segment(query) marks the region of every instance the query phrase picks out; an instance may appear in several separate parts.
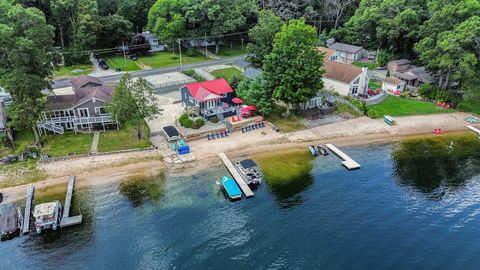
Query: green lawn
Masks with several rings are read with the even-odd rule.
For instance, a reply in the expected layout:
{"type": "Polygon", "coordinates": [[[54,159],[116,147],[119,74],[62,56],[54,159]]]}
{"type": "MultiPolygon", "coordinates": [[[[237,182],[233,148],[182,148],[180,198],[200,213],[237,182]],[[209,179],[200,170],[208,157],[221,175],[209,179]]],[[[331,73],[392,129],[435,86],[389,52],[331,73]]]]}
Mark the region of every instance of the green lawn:
{"type": "MultiPolygon", "coordinates": [[[[217,55],[221,57],[231,57],[240,55],[245,54],[245,51],[243,51],[241,45],[235,45],[232,47],[231,48],[230,44],[223,44],[225,45],[220,45],[219,53],[217,55]]],[[[209,51],[214,54],[215,54],[215,46],[211,46],[210,48],[209,46],[209,51]]],[[[244,46],[244,50],[245,50],[246,43],[244,46]]]]}
{"type": "Polygon", "coordinates": [[[47,154],[51,157],[57,157],[66,156],[70,153],[74,153],[77,155],[86,154],[90,152],[90,150],[93,138],[93,133],[83,134],[66,133],[62,135],[58,134],[49,134],[42,137],[42,145],[41,154],[47,154]]]}
{"type": "Polygon", "coordinates": [[[108,64],[111,70],[115,70],[116,68],[120,68],[122,72],[123,71],[134,71],[141,70],[141,68],[133,61],[128,57],[127,56],[126,63],[124,56],[110,54],[112,55],[107,55],[103,56],[105,60],[108,64]]]}
{"type": "Polygon", "coordinates": [[[237,76],[237,77],[241,77],[242,76],[242,72],[236,68],[232,67],[231,68],[227,68],[214,70],[214,71],[210,73],[217,78],[224,78],[228,81],[230,81],[232,77],[237,76]]]}
{"type": "MultiPolygon", "coordinates": [[[[180,61],[179,54],[174,54],[171,52],[159,52],[145,56],[141,56],[138,61],[149,67],[154,68],[158,68],[163,67],[180,65],[180,61]]],[[[182,52],[182,65],[198,62],[209,60],[208,58],[195,52],[194,56],[187,56],[185,52],[182,52]]]]}
{"type": "Polygon", "coordinates": [[[289,117],[283,117],[282,114],[285,110],[286,109],[280,106],[277,106],[274,112],[269,115],[265,117],[265,120],[270,122],[280,129],[281,132],[291,132],[306,129],[307,127],[303,124],[300,121],[299,117],[294,115],[293,115],[289,117]]]}
{"type": "Polygon", "coordinates": [[[369,70],[372,70],[376,68],[377,67],[377,63],[365,62],[356,61],[351,64],[359,67],[368,67],[369,70]]]}
{"type": "Polygon", "coordinates": [[[91,65],[76,65],[72,66],[63,66],[53,70],[53,75],[55,78],[66,77],[73,77],[81,75],[86,75],[92,72],[93,70],[91,65]],[[76,71],[74,72],[71,71],[76,71]]]}
{"type": "Polygon", "coordinates": [[[369,88],[374,90],[379,89],[381,89],[382,85],[382,82],[378,81],[373,81],[372,79],[369,83],[369,88]]]}
{"type": "Polygon", "coordinates": [[[100,138],[97,150],[100,152],[106,152],[122,150],[139,148],[143,148],[151,146],[149,139],[148,140],[150,131],[148,127],[145,122],[144,129],[144,138],[140,140],[137,139],[136,132],[135,128],[128,126],[123,126],[119,131],[115,130],[105,132],[100,134],[100,138]]]}
{"type": "Polygon", "coordinates": [[[381,103],[376,105],[368,106],[368,114],[373,118],[383,117],[383,115],[400,116],[415,115],[444,113],[453,112],[456,110],[450,109],[439,109],[434,103],[414,100],[410,99],[393,96],[389,95],[385,101],[381,103]]]}
{"type": "Polygon", "coordinates": [[[479,101],[469,100],[464,100],[458,105],[457,109],[461,111],[467,112],[471,112],[480,116],[480,103],[479,101]]]}

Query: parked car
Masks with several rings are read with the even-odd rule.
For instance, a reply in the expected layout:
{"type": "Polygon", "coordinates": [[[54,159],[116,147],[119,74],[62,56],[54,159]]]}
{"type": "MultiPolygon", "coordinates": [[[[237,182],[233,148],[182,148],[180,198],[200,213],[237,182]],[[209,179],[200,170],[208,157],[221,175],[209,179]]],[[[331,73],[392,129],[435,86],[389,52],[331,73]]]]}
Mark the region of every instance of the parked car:
{"type": "Polygon", "coordinates": [[[103,63],[99,63],[99,67],[103,70],[108,70],[109,69],[109,65],[105,62],[101,62],[103,63]]]}
{"type": "Polygon", "coordinates": [[[138,60],[138,56],[136,54],[132,54],[131,53],[130,58],[132,61],[137,61],[138,60]]]}
{"type": "Polygon", "coordinates": [[[106,64],[106,61],[102,58],[98,58],[97,60],[99,64],[106,64]]]}
{"type": "Polygon", "coordinates": [[[93,53],[93,55],[94,59],[98,59],[96,60],[100,59],[100,55],[97,53],[93,53]]]}

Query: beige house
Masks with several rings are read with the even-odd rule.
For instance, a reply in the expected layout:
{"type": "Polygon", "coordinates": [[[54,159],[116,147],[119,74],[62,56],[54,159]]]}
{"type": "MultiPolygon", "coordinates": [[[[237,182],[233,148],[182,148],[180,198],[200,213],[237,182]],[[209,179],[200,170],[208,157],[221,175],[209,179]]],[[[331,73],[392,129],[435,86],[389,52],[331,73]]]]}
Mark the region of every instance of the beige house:
{"type": "Polygon", "coordinates": [[[399,59],[401,60],[397,60],[388,62],[387,66],[388,70],[392,73],[398,72],[402,72],[407,71],[410,67],[410,61],[406,59],[399,59]]]}
{"type": "Polygon", "coordinates": [[[366,67],[362,68],[352,65],[342,63],[330,60],[335,53],[335,52],[332,48],[319,47],[318,49],[325,54],[324,65],[325,72],[323,76],[324,89],[334,91],[344,96],[356,96],[360,94],[364,94],[368,91],[369,78],[367,74],[368,69],[366,67]]]}
{"type": "Polygon", "coordinates": [[[397,91],[403,92],[405,89],[405,82],[397,78],[393,77],[387,77],[383,80],[382,85],[382,90],[391,93],[393,93],[397,91]]]}
{"type": "Polygon", "coordinates": [[[363,47],[342,43],[337,42],[328,48],[333,50],[333,54],[329,57],[329,60],[347,64],[350,64],[355,61],[358,61],[365,57],[368,57],[368,53],[363,47]]]}

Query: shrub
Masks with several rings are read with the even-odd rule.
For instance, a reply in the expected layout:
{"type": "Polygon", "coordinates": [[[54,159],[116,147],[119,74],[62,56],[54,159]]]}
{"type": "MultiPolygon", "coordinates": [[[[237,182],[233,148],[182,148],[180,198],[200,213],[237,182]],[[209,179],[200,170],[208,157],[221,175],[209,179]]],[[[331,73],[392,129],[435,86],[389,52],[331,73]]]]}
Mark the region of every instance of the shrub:
{"type": "Polygon", "coordinates": [[[208,120],[212,123],[218,123],[219,121],[218,117],[217,116],[213,116],[208,120]]]}
{"type": "Polygon", "coordinates": [[[181,123],[186,120],[189,119],[188,115],[185,113],[181,115],[179,119],[180,124],[181,123]]]}
{"type": "Polygon", "coordinates": [[[205,121],[201,118],[197,119],[193,122],[192,128],[197,129],[201,128],[203,125],[204,127],[205,121]]]}
{"type": "Polygon", "coordinates": [[[368,111],[368,116],[371,118],[377,118],[378,116],[378,115],[377,111],[370,109],[368,111]]]}
{"type": "Polygon", "coordinates": [[[189,119],[184,120],[182,123],[181,121],[181,125],[187,128],[192,128],[193,124],[193,120],[189,119]]]}
{"type": "Polygon", "coordinates": [[[171,55],[170,58],[170,60],[177,60],[180,58],[176,55],[171,55]]]}
{"type": "Polygon", "coordinates": [[[188,48],[187,51],[187,56],[194,56],[195,54],[195,52],[193,48],[188,48]]]}
{"type": "Polygon", "coordinates": [[[188,76],[193,76],[195,73],[195,71],[191,69],[186,69],[188,70],[184,70],[183,73],[184,74],[188,76]]]}
{"type": "Polygon", "coordinates": [[[403,98],[408,98],[410,95],[409,91],[405,91],[401,93],[400,97],[403,98]]]}

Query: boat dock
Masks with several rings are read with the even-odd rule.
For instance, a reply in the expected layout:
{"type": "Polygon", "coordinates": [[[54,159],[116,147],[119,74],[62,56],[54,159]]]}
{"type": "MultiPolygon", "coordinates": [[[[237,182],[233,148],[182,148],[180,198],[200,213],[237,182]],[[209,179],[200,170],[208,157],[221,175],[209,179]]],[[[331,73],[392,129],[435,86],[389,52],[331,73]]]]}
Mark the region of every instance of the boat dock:
{"type": "Polygon", "coordinates": [[[237,183],[240,188],[246,197],[249,198],[254,196],[254,194],[248,185],[229,159],[226,155],[225,153],[221,152],[222,153],[218,153],[218,155],[226,167],[229,171],[233,178],[237,183]]]}
{"type": "Polygon", "coordinates": [[[62,218],[60,223],[60,227],[62,228],[74,225],[77,225],[82,223],[82,215],[79,215],[71,217],[69,216],[73,194],[75,178],[75,176],[70,176],[69,178],[66,196],[64,206],[62,218]]]}
{"type": "Polygon", "coordinates": [[[31,183],[27,188],[26,194],[26,198],[25,211],[23,223],[22,233],[25,234],[29,233],[30,225],[31,210],[33,197],[34,195],[34,187],[31,183]]]}
{"type": "Polygon", "coordinates": [[[480,136],[480,130],[472,126],[467,126],[465,127],[476,133],[480,136]]]}
{"type": "Polygon", "coordinates": [[[357,169],[361,167],[361,166],[346,154],[331,144],[326,144],[325,146],[336,155],[343,160],[342,163],[342,165],[346,167],[349,170],[357,169]]]}

